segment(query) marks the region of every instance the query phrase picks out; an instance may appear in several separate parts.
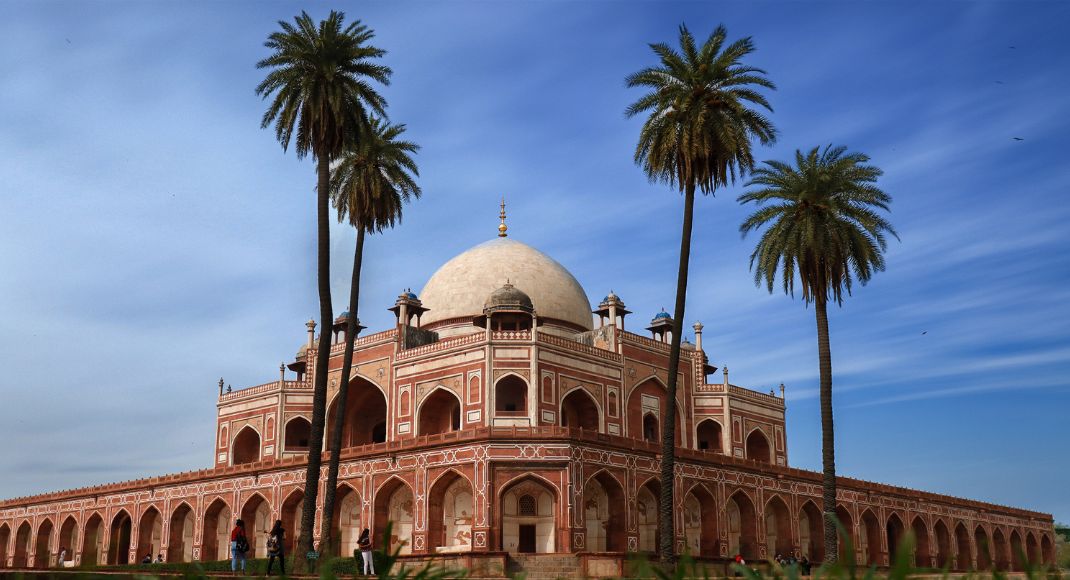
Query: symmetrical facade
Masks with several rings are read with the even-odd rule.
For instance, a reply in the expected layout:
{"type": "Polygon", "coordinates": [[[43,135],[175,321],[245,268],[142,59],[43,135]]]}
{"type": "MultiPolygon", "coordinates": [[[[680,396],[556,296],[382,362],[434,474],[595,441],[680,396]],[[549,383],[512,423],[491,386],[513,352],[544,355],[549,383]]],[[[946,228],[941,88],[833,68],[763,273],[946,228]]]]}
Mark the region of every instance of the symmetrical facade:
{"type": "MultiPolygon", "coordinates": [[[[656,549],[660,440],[667,408],[676,407],[676,546],[702,558],[728,558],[737,553],[756,561],[784,553],[822,558],[821,475],[788,466],[783,388],[765,393],[730,384],[727,370],[710,367],[702,345],[702,324],[694,324],[695,344],[684,343],[677,400],[669,401],[666,389],[671,319],[662,312],[649,323],[649,337],[625,330],[626,305],[611,292],[592,310],[584,289],[565,268],[541,252],[504,236],[458,255],[434,274],[419,295],[403,291],[393,307],[396,327],[358,337],[346,408],[335,406],[348,313],[335,320],[329,368],[328,427],[345,416],[337,509],[330,515],[342,553],[352,552],[358,531],[368,526],[379,538],[392,521],[390,545],[413,555],[464,554],[471,558],[544,553],[573,554],[586,574],[614,573],[623,553],[656,549]]],[[[276,518],[284,521],[291,543],[297,537],[309,436],[316,354],[315,325],[310,321],[305,343],[278,381],[230,392],[220,387],[213,467],[202,471],[0,501],[0,566],[55,566],[62,547],[72,562],[123,563],[161,552],[168,561],[225,559],[231,520],[241,516],[255,533],[253,556],[264,555],[267,529],[276,518]]],[[[857,562],[886,565],[907,530],[917,536],[915,558],[918,565],[958,569],[1021,568],[1017,553],[1037,562],[1054,562],[1054,535],[1051,515],[844,478],[840,479],[839,516],[852,536],[857,562]]]]}

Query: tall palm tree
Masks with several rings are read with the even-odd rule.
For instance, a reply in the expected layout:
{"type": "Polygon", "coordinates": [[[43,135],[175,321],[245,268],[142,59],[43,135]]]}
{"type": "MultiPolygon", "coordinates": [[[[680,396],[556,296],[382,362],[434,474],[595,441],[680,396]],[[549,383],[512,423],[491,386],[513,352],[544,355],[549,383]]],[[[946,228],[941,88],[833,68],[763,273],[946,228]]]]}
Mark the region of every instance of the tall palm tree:
{"type": "Polygon", "coordinates": [[[265,99],[271,97],[271,103],[262,119],[262,129],[274,123],[276,137],[286,151],[292,139],[300,159],[311,153],[317,163],[317,193],[318,283],[321,329],[315,363],[312,417],[301,531],[297,557],[302,560],[312,548],[324,426],[331,324],[333,319],[329,279],[329,174],[331,162],[364,121],[366,110],[385,115],[386,102],[368,81],[389,84],[390,69],[372,61],[386,52],[368,44],[375,34],[358,21],[344,25],[344,13],[333,11],[317,26],[305,11],[291,23],[279,21],[280,31],[272,32],[265,44],[273,53],[256,64],[270,70],[255,92],[265,99]]]}
{"type": "Polygon", "coordinates": [[[403,204],[421,196],[421,191],[415,180],[419,173],[412,155],[420,149],[414,142],[400,140],[406,125],[392,125],[378,118],[372,118],[350,148],[345,149],[331,173],[330,193],[340,222],[347,220],[357,230],[345,346],[339,391],[335,405],[337,412],[331,431],[328,478],[324,493],[324,515],[321,527],[321,545],[323,550],[332,550],[333,517],[348,388],[351,373],[358,312],[360,278],[365,234],[379,232],[392,227],[401,220],[403,204]]]}
{"type": "Polygon", "coordinates": [[[726,28],[718,26],[700,48],[684,24],[679,31],[679,52],[665,43],[650,44],[651,48],[660,60],[660,65],[643,69],[627,77],[626,86],[647,88],[649,92],[628,107],[625,114],[630,118],[645,112],[650,113],[642,127],[634,158],[651,180],[667,183],[684,193],[684,211],[667,389],[668,401],[663,422],[660,502],[659,507],[659,554],[662,562],[671,563],[674,559],[673,503],[676,417],[676,396],[695,196],[696,190],[708,195],[727,185],[753,167],[752,140],[768,145],[776,140],[772,123],[752,106],[773,110],[758,88],[776,89],[763,70],[744,64],[742,60],[756,49],[748,36],[726,45],[726,28]]]}
{"type": "Polygon", "coordinates": [[[874,273],[885,269],[886,234],[899,238],[892,226],[876,210],[888,211],[891,197],[874,185],[883,171],[868,163],[868,156],[830,145],[821,150],[814,148],[806,155],[796,150],[795,165],[777,161],[768,161],[754,171],[746,187],[756,187],[737,198],[742,203],[755,203],[760,207],[741,224],[740,230],[743,235],[768,225],[750,259],[756,285],[763,284],[771,293],[778,274],[785,292],[793,296],[797,279],[804,303],[815,305],[818,343],[822,432],[824,540],[826,562],[837,561],[836,488],[832,395],[832,371],[827,312],[828,300],[842,306],[844,294],[850,295],[854,279],[866,285],[874,273]]]}

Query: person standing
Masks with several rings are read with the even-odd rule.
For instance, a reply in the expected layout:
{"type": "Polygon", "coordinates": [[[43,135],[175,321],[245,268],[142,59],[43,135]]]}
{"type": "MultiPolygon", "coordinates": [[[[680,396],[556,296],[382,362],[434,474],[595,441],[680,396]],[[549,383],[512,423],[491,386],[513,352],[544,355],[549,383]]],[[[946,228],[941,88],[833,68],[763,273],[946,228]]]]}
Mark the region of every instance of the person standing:
{"type": "Polygon", "coordinates": [[[238,567],[238,561],[241,560],[241,570],[244,574],[246,567],[246,553],[249,549],[249,545],[245,530],[245,525],[242,519],[237,519],[235,526],[231,533],[231,556],[232,554],[231,566],[232,572],[236,572],[238,567]]]}
{"type": "Polygon", "coordinates": [[[365,528],[359,537],[357,542],[363,562],[362,571],[363,575],[375,575],[373,560],[372,543],[370,537],[370,532],[368,528],[365,528]]]}
{"type": "Polygon", "coordinates": [[[276,557],[279,561],[280,571],[281,576],[286,576],[285,567],[285,553],[284,546],[285,532],[281,520],[276,520],[273,527],[269,533],[269,537],[267,541],[267,549],[269,557],[269,562],[266,574],[270,576],[276,557]]]}

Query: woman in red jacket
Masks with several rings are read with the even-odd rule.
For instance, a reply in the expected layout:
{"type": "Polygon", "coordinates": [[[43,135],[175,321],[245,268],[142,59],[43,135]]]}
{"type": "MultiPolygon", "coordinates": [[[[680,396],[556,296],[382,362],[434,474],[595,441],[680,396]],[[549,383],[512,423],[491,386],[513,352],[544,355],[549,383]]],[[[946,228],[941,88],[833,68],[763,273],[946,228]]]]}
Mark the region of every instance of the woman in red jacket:
{"type": "Polygon", "coordinates": [[[246,566],[246,557],[245,555],[249,548],[249,546],[245,531],[245,526],[242,519],[237,519],[236,524],[231,533],[231,549],[232,559],[231,564],[232,572],[236,572],[239,559],[241,562],[241,570],[244,574],[246,566]]]}

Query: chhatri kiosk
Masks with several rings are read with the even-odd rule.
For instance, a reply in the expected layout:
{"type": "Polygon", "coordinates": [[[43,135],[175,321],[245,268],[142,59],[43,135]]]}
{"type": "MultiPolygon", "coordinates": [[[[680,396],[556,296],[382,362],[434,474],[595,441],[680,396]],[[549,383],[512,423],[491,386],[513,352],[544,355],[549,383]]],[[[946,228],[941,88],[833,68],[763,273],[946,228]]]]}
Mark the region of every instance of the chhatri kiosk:
{"type": "MultiPolygon", "coordinates": [[[[413,559],[435,558],[485,574],[501,574],[507,565],[534,575],[619,575],[625,554],[656,549],[660,438],[668,405],[677,409],[676,545],[702,558],[728,558],[737,552],[754,561],[781,553],[822,559],[821,474],[788,466],[783,390],[760,392],[729,383],[728,368],[714,369],[703,347],[703,325],[693,324],[695,343],[683,343],[677,400],[668,400],[666,386],[672,321],[666,313],[656,314],[642,333],[625,329],[630,310],[612,291],[594,305],[573,275],[549,256],[506,235],[504,220],[497,237],[454,257],[434,273],[419,294],[402,291],[393,307],[395,326],[356,338],[354,364],[346,408],[336,406],[348,312],[334,320],[329,368],[328,427],[342,415],[346,418],[336,511],[331,516],[342,553],[351,553],[364,526],[413,559]],[[388,521],[393,522],[391,537],[382,538],[388,521]]],[[[267,527],[276,519],[283,520],[291,544],[298,538],[317,346],[315,324],[311,320],[295,360],[279,369],[279,380],[232,391],[220,385],[213,466],[203,470],[0,501],[0,566],[25,567],[56,565],[61,545],[76,564],[136,562],[144,553],[163,553],[168,561],[225,560],[232,520],[241,516],[255,533],[251,557],[264,557],[267,527]]],[[[839,516],[852,536],[857,562],[887,565],[905,531],[914,532],[916,564],[956,569],[1022,569],[1019,553],[1036,562],[1054,562],[1054,523],[1048,514],[841,477],[839,516]]]]}

